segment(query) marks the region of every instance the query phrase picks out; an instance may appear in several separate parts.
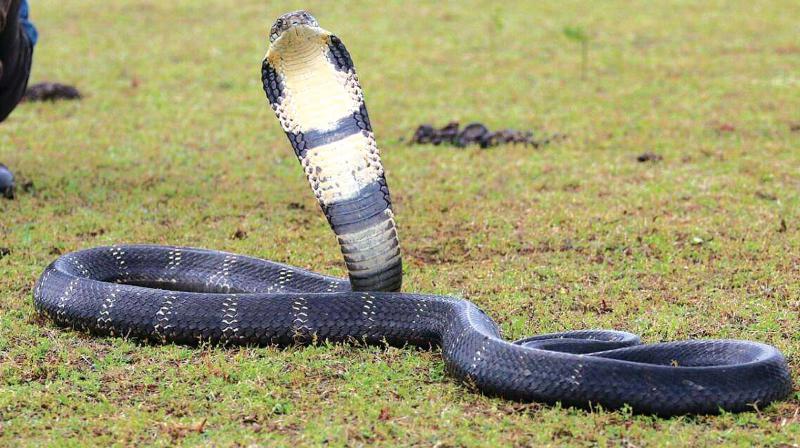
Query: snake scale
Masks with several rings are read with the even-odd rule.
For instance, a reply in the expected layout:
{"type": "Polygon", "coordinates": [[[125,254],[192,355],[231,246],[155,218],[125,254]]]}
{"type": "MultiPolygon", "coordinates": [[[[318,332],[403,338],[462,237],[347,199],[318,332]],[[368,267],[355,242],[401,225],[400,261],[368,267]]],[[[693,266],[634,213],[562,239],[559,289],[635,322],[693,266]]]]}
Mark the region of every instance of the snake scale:
{"type": "Polygon", "coordinates": [[[631,333],[602,330],[576,331],[544,335],[513,342],[505,341],[494,321],[468,300],[442,296],[400,293],[402,266],[398,238],[389,191],[352,59],[340,39],[319,27],[313,16],[301,11],[280,16],[271,29],[269,49],[262,65],[263,86],[268,99],[290,141],[326,217],[339,242],[349,273],[349,281],[273,262],[218,251],[147,245],[122,245],[87,249],[61,256],[46,268],[33,290],[35,307],[58,324],[102,335],[120,335],[167,343],[195,344],[200,341],[239,345],[304,344],[325,341],[439,347],[449,373],[485,393],[511,399],[583,406],[598,404],[610,409],[628,405],[636,412],[666,415],[748,410],[788,396],[792,384],[785,358],[776,348],[761,343],[735,340],[695,340],[644,345],[631,333]]]}

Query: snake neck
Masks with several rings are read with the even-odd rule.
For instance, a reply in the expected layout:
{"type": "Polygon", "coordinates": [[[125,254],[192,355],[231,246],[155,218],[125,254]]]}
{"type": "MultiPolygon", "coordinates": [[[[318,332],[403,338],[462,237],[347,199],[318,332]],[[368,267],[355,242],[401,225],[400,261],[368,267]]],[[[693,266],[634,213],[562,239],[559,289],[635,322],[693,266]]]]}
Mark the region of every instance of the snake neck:
{"type": "Polygon", "coordinates": [[[262,78],[267,97],[301,164],[310,185],[338,241],[347,266],[352,289],[364,291],[398,291],[402,281],[402,266],[399,243],[389,190],[359,81],[349,53],[342,42],[337,37],[313,24],[299,24],[285,29],[273,40],[262,65],[262,78]]]}

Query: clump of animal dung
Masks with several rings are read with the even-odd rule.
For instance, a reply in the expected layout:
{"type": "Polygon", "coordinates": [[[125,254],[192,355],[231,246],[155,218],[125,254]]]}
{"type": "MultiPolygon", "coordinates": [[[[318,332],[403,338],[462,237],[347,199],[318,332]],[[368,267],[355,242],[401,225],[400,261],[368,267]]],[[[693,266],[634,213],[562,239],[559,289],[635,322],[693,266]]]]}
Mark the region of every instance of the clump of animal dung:
{"type": "Polygon", "coordinates": [[[53,82],[43,82],[28,86],[22,101],[34,102],[39,101],[74,100],[79,100],[82,96],[78,89],[72,86],[53,82]]]}
{"type": "Polygon", "coordinates": [[[522,131],[510,129],[504,129],[497,131],[490,131],[488,127],[478,122],[468,124],[462,130],[458,122],[450,122],[445,126],[438,129],[428,124],[419,125],[410,141],[411,144],[430,144],[437,145],[446,144],[461,148],[476,144],[482,148],[488,148],[506,144],[520,144],[537,148],[549,144],[552,140],[564,138],[564,136],[559,134],[547,136],[535,137],[533,131],[522,131]]]}

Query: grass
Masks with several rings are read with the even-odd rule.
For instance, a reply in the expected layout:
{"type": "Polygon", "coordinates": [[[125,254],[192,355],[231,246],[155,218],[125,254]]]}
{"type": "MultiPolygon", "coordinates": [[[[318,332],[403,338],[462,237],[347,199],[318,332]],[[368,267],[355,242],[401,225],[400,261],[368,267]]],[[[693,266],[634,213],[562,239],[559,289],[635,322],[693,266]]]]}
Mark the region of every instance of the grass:
{"type": "Polygon", "coordinates": [[[55,80],[76,84],[87,96],[82,102],[21,105],[1,128],[0,159],[35,188],[0,204],[0,245],[11,251],[0,259],[0,445],[320,445],[630,445],[797,445],[800,440],[800,285],[800,151],[800,54],[796,22],[800,9],[796,1],[639,1],[503,3],[475,0],[446,4],[227,1],[40,1],[32,11],[42,35],[31,80],[55,80]],[[663,419],[598,409],[588,411],[506,401],[476,394],[446,376],[439,353],[407,349],[334,346],[223,349],[149,345],[119,338],[99,338],[55,327],[34,313],[30,289],[43,268],[62,252],[117,242],[179,244],[245,253],[339,275],[344,273],[337,247],[260,88],[259,69],[269,24],[281,13],[304,6],[346,42],[357,64],[392,189],[404,250],[407,290],[459,295],[475,302],[500,323],[508,338],[567,329],[602,327],[638,332],[648,342],[692,338],[747,338],[776,345],[787,356],[796,384],[791,399],[744,414],[663,419]],[[533,128],[570,136],[542,150],[508,147],[485,151],[406,146],[402,141],[421,122],[441,125],[452,119],[485,121],[490,127],[533,128]],[[581,26],[592,38],[587,80],[581,81],[580,53],[561,31],[567,26],[581,26]],[[638,163],[635,156],[649,150],[664,157],[659,163],[638,163]]]}

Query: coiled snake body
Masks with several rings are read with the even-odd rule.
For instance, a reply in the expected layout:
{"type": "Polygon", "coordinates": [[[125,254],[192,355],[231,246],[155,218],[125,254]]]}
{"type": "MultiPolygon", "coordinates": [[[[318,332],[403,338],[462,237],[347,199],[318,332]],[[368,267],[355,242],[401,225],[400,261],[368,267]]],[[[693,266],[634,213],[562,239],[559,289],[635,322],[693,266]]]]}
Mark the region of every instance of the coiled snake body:
{"type": "Polygon", "coordinates": [[[792,388],[786,361],[777,349],[757,342],[703,340],[640,345],[637,337],[625,332],[594,330],[545,335],[514,342],[504,341],[496,324],[470,301],[450,297],[400,293],[401,269],[399,246],[388,188],[351,58],[340,40],[321,28],[307,12],[297,12],[281,16],[271,29],[271,44],[261,69],[266,94],[304,169],[310,183],[340,243],[350,276],[350,282],[281,264],[229,253],[198,249],[144,245],[99,247],[64,255],[47,267],[34,288],[35,307],[59,324],[108,335],[122,335],[173,343],[274,344],[309,343],[320,340],[440,346],[449,372],[485,392],[510,398],[586,406],[592,403],[614,408],[629,404],[635,411],[666,415],[744,410],[785,397],[792,388]]]}

